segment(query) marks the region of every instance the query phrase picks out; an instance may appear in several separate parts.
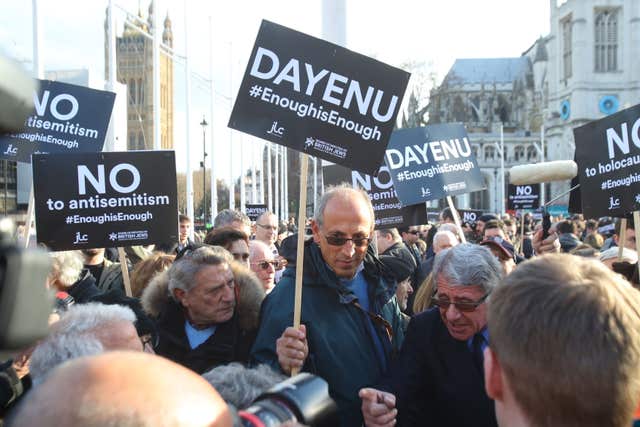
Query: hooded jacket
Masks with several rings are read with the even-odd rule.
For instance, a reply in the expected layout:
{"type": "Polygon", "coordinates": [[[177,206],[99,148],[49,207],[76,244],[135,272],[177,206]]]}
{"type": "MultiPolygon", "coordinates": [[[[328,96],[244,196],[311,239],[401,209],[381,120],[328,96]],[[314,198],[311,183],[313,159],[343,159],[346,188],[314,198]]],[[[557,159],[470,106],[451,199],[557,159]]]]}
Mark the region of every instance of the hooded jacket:
{"type": "MultiPolygon", "coordinates": [[[[400,312],[395,296],[395,282],[376,257],[370,246],[365,257],[363,274],[369,286],[370,311],[379,318],[372,322],[379,341],[383,347],[385,363],[379,358],[369,325],[370,315],[353,303],[358,301],[356,296],[340,284],[339,279],[323,260],[319,246],[313,242],[305,242],[301,322],[306,326],[309,354],[302,370],[321,376],[328,382],[330,394],[339,407],[341,426],[357,426],[363,424],[358,394],[359,388],[376,385],[389,365],[393,353],[398,350],[403,338],[400,312]],[[394,335],[390,339],[380,318],[385,319],[394,335]]],[[[293,325],[293,316],[295,281],[295,266],[286,269],[281,280],[265,300],[262,307],[260,328],[252,352],[252,363],[267,363],[275,369],[280,370],[276,349],[276,341],[287,327],[293,325]]]]}
{"type": "Polygon", "coordinates": [[[215,333],[198,347],[191,349],[185,330],[185,316],[182,306],[171,297],[168,290],[168,273],[164,272],[156,276],[142,294],[141,300],[144,310],[151,316],[157,319],[159,339],[155,349],[156,353],[197,372],[201,374],[219,365],[231,362],[248,363],[250,349],[257,331],[260,307],[265,294],[261,283],[254,273],[239,263],[233,262],[231,265],[236,284],[236,306],[232,318],[228,321],[217,325],[215,333]]]}

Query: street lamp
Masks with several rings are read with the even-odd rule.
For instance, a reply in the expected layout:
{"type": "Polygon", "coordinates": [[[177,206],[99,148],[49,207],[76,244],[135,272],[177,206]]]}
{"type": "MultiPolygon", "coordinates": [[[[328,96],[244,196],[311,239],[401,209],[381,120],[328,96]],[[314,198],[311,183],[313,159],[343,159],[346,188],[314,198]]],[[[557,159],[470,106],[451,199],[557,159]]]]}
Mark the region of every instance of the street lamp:
{"type": "Polygon", "coordinates": [[[206,138],[205,134],[207,123],[203,115],[203,119],[200,125],[202,126],[203,134],[203,160],[201,164],[203,171],[203,220],[206,229],[206,210],[207,206],[206,189],[206,155],[207,157],[206,148],[206,138]]]}

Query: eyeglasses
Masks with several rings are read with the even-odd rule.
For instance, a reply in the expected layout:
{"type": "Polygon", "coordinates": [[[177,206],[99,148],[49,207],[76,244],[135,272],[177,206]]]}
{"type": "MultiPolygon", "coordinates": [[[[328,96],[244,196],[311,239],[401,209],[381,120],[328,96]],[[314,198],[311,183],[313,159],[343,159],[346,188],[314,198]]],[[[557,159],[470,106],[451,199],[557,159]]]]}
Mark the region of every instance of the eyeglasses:
{"type": "Polygon", "coordinates": [[[273,260],[267,261],[269,260],[264,260],[262,261],[250,263],[253,265],[257,265],[261,268],[259,269],[265,270],[269,269],[269,265],[273,265],[274,269],[279,270],[282,265],[282,263],[278,260],[273,260]]]}
{"type": "Polygon", "coordinates": [[[357,247],[364,247],[368,245],[371,240],[371,237],[360,237],[348,238],[336,236],[329,235],[324,237],[328,244],[334,246],[343,246],[346,242],[350,241],[357,247]]]}
{"type": "Polygon", "coordinates": [[[278,228],[277,226],[265,225],[257,223],[256,224],[256,225],[264,229],[275,231],[279,229],[278,228]]]}
{"type": "Polygon", "coordinates": [[[407,232],[407,233],[415,235],[417,235],[421,232],[418,230],[410,230],[408,231],[407,232]]]}
{"type": "Polygon", "coordinates": [[[247,261],[249,258],[250,254],[248,253],[232,253],[234,260],[239,261],[247,261]]]}
{"type": "Polygon", "coordinates": [[[455,305],[456,309],[462,312],[471,312],[476,310],[478,306],[479,306],[485,302],[489,295],[489,292],[476,301],[464,302],[452,302],[449,298],[445,298],[434,296],[431,300],[433,304],[439,308],[447,311],[450,305],[455,305]]]}

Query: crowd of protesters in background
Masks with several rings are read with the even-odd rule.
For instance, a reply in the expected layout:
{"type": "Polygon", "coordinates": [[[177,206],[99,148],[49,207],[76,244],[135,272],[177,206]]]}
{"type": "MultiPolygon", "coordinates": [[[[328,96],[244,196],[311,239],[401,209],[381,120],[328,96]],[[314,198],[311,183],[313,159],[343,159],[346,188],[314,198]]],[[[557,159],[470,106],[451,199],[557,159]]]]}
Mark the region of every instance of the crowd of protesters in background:
{"type": "MultiPolygon", "coordinates": [[[[326,190],[312,219],[298,227],[293,218],[281,219],[267,211],[252,222],[242,211],[221,210],[210,230],[194,230],[191,218],[180,214],[178,240],[145,247],[126,248],[127,259],[118,259],[111,247],[51,253],[52,269],[44,285],[57,295],[48,335],[3,365],[21,387],[2,394],[7,423],[23,426],[48,414],[87,421],[73,404],[49,409],[55,385],[77,381],[92,394],[115,387],[108,375],[91,385],[95,367],[132,378],[132,387],[158,382],[157,400],[170,406],[186,396],[161,395],[164,379],[142,379],[149,371],[127,372],[141,365],[156,366],[177,375],[176,383],[192,384],[193,390],[206,388],[208,380],[227,402],[241,407],[297,369],[318,375],[328,382],[330,396],[336,401],[341,426],[440,426],[591,425],[630,426],[640,397],[640,320],[635,223],[629,218],[623,234],[619,218],[586,219],[579,215],[552,218],[550,230],[543,230],[541,216],[483,214],[473,223],[456,224],[451,209],[443,209],[437,222],[374,230],[374,212],[366,194],[345,186],[326,190]],[[297,231],[305,232],[302,314],[302,326],[293,329],[297,231]],[[131,283],[126,287],[122,269],[128,269],[131,283]],[[122,351],[156,353],[139,357],[122,351]]],[[[219,408],[212,416],[222,425],[231,425],[228,411],[219,408]]],[[[115,405],[111,396],[103,395],[95,408],[115,405]]],[[[202,401],[221,402],[219,396],[201,396],[202,401]]],[[[140,403],[140,413],[148,414],[148,404],[140,403]]]]}

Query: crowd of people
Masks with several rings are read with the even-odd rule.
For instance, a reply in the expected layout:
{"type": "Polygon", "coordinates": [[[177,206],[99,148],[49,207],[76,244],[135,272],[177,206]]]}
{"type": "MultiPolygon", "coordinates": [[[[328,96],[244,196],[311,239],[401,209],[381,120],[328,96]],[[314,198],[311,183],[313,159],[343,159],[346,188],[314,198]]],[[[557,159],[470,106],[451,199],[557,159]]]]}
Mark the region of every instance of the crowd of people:
{"type": "Polygon", "coordinates": [[[297,371],[313,373],[327,382],[341,426],[631,426],[640,400],[640,300],[634,224],[629,219],[624,234],[618,219],[555,218],[548,231],[529,213],[522,218],[485,214],[473,224],[456,225],[452,210],[444,208],[437,223],[374,230],[375,214],[367,194],[344,185],[326,189],[312,218],[298,229],[292,220],[281,221],[271,212],[262,213],[253,224],[244,213],[232,210],[220,211],[208,233],[193,233],[191,218],[179,215],[179,241],[126,249],[125,267],[110,248],[50,253],[52,268],[44,285],[57,294],[48,335],[4,364],[3,374],[12,375],[14,387],[7,391],[4,414],[6,425],[125,426],[232,426],[235,418],[227,404],[243,409],[263,392],[297,371]],[[297,232],[304,232],[301,326],[293,328],[297,232]],[[130,270],[130,286],[126,286],[122,268],[130,270]]]}

